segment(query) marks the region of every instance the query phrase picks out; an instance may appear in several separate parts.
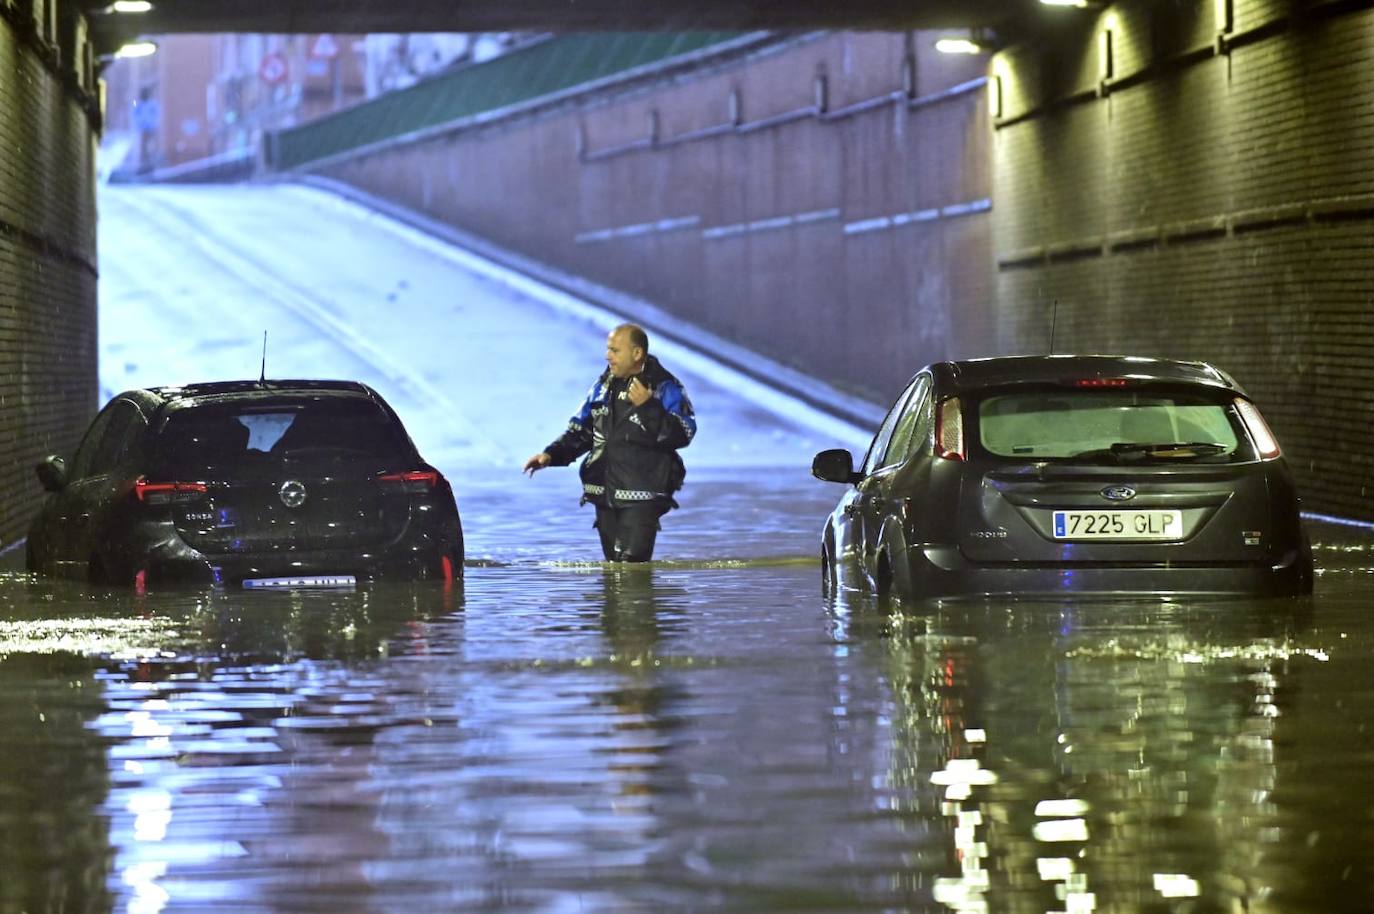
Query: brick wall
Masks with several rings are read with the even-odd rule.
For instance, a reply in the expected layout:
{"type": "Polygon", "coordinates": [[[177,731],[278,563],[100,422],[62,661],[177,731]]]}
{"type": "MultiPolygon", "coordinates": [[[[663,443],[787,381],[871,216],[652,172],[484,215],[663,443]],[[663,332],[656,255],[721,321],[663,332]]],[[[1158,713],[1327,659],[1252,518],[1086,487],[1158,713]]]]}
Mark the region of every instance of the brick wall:
{"type": "Polygon", "coordinates": [[[985,60],[936,54],[932,36],[919,33],[830,33],[800,37],[741,59],[703,63],[695,71],[588,93],[549,111],[443,134],[332,163],[323,173],[607,285],[644,297],[714,332],[827,380],[885,401],[926,361],[981,354],[991,330],[992,257],[987,203],[989,123],[982,80],[985,60]]]}
{"type": "Polygon", "coordinates": [[[1101,87],[1096,49],[1102,18],[1078,35],[1078,56],[1009,55],[993,64],[1004,91],[1003,117],[992,142],[998,352],[1044,351],[1057,300],[1056,351],[1106,351],[1211,361],[1234,375],[1258,400],[1298,473],[1306,509],[1374,520],[1374,397],[1368,392],[1374,367],[1374,288],[1370,271],[1374,216],[1374,102],[1374,11],[1291,12],[1293,5],[1235,0],[1231,31],[1213,19],[1210,3],[1189,23],[1150,18],[1151,3],[1118,4],[1114,40],[1137,51],[1115,55],[1116,71],[1101,87]]]}
{"type": "Polygon", "coordinates": [[[79,77],[65,71],[58,36],[51,43],[22,18],[23,4],[5,8],[0,20],[0,492],[0,550],[22,537],[42,495],[32,467],[44,454],[72,450],[96,409],[97,386],[94,166],[95,114],[79,77]]]}

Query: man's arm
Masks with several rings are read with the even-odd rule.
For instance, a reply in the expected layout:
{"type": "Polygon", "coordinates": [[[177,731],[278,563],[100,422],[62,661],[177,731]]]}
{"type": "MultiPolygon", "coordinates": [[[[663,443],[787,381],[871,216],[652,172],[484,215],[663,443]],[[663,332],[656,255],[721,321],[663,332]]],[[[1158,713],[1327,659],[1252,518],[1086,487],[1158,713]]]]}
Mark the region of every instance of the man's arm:
{"type": "Polygon", "coordinates": [[[592,404],[597,394],[599,382],[590,389],[579,410],[569,421],[568,426],[564,433],[547,446],[544,451],[531,457],[525,464],[525,470],[530,473],[547,466],[566,466],[591,449],[593,440],[592,421],[592,404]]]}

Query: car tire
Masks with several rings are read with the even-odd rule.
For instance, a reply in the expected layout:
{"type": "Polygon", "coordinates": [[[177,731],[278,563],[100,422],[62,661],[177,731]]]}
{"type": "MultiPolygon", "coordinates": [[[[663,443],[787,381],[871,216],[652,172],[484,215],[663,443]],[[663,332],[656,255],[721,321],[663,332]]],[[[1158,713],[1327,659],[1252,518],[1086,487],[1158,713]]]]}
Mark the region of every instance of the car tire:
{"type": "Polygon", "coordinates": [[[1300,573],[1297,591],[1298,595],[1309,595],[1313,593],[1315,572],[1314,558],[1310,538],[1304,536],[1300,547],[1299,560],[1300,573]]]}
{"type": "Polygon", "coordinates": [[[885,550],[879,553],[873,580],[875,594],[881,598],[891,597],[893,590],[893,576],[891,562],[888,552],[885,550]]]}
{"type": "Polygon", "coordinates": [[[110,586],[114,581],[104,562],[98,554],[91,556],[88,560],[87,580],[89,584],[100,586],[110,586]]]}
{"type": "Polygon", "coordinates": [[[837,591],[836,580],[836,569],[830,554],[830,549],[828,545],[823,545],[820,556],[821,576],[821,591],[823,596],[828,597],[834,596],[837,591]]]}

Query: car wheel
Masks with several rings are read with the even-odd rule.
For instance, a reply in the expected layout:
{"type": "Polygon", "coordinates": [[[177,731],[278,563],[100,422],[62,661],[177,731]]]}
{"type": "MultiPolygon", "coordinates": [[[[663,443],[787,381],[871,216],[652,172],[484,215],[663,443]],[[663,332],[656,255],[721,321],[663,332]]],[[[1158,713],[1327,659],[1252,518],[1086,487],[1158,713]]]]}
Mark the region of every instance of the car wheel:
{"type": "Polygon", "coordinates": [[[833,596],[836,591],[836,571],[828,545],[823,545],[820,556],[821,580],[821,587],[822,595],[828,597],[833,596]]]}
{"type": "Polygon", "coordinates": [[[880,597],[889,597],[892,593],[893,578],[890,560],[886,551],[882,551],[879,555],[874,578],[874,587],[876,595],[880,597]]]}
{"type": "Polygon", "coordinates": [[[1310,539],[1304,536],[1299,555],[1299,564],[1300,572],[1297,593],[1301,595],[1307,595],[1313,593],[1315,571],[1313,554],[1310,539]]]}

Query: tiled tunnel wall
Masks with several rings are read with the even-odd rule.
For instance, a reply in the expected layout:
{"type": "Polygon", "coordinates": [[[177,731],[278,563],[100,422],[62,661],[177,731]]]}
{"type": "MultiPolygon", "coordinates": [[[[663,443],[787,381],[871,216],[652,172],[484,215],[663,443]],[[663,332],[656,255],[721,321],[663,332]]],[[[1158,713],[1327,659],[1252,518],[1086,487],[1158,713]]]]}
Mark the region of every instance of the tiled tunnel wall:
{"type": "Polygon", "coordinates": [[[100,114],[91,89],[94,83],[75,19],[34,20],[30,3],[0,4],[0,492],[0,551],[13,546],[24,534],[42,493],[32,467],[47,453],[72,451],[97,407],[96,264],[94,173],[95,128],[100,114]]]}
{"type": "Polygon", "coordinates": [[[1374,520],[1374,212],[1374,14],[1346,7],[1238,0],[1234,3],[1194,4],[1191,16],[1179,16],[1177,4],[1125,4],[1091,22],[1078,36],[1073,50],[1008,56],[993,62],[992,76],[1003,105],[992,144],[998,350],[1045,349],[1057,309],[1056,351],[1110,351],[1212,361],[1229,372],[1257,398],[1299,476],[1305,508],[1343,516],[1374,520]],[[1101,52],[1110,40],[1110,73],[1101,52]]]}

